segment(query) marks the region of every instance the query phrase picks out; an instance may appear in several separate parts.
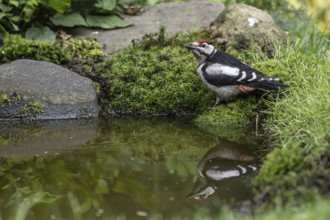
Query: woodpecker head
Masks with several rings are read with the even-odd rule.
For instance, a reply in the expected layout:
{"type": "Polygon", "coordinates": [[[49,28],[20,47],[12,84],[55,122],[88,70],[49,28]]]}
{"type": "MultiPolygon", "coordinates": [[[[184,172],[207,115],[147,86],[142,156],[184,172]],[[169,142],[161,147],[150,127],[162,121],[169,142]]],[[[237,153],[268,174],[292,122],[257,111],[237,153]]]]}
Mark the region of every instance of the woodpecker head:
{"type": "Polygon", "coordinates": [[[211,44],[209,40],[203,39],[197,39],[199,40],[195,40],[191,45],[186,46],[186,48],[191,49],[199,64],[203,63],[207,59],[212,57],[216,52],[216,51],[215,47],[211,44]]]}

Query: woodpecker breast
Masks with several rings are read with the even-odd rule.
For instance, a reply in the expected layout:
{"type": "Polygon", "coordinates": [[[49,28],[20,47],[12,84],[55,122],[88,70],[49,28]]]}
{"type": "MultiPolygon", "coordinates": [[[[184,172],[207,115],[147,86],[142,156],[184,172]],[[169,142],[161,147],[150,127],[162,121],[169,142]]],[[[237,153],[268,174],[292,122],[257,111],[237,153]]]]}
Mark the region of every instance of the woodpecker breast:
{"type": "MultiPolygon", "coordinates": [[[[210,79],[207,79],[207,75],[205,71],[203,71],[203,66],[206,64],[202,64],[197,70],[197,72],[202,81],[206,86],[206,87],[212,91],[216,94],[220,101],[228,101],[232,100],[233,97],[237,96],[240,92],[237,85],[218,86],[216,84],[212,83],[210,83],[210,79]]],[[[211,82],[213,82],[212,79],[211,82]]]]}

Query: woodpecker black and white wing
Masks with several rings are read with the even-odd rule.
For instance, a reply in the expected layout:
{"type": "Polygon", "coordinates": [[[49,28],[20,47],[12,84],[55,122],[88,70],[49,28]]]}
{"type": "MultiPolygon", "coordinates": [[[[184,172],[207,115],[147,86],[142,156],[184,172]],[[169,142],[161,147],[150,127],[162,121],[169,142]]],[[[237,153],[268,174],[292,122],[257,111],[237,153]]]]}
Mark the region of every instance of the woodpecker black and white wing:
{"type": "Polygon", "coordinates": [[[213,63],[219,63],[224,65],[233,67],[237,67],[241,69],[247,69],[251,68],[251,67],[234,56],[223,51],[217,51],[216,55],[215,55],[209,60],[213,63]]]}
{"type": "Polygon", "coordinates": [[[251,68],[249,69],[247,68],[243,69],[236,67],[228,66],[223,64],[217,63],[205,63],[201,68],[201,70],[206,81],[211,84],[215,86],[235,85],[240,84],[245,84],[254,82],[258,82],[270,78],[263,75],[263,74],[258,71],[251,68]]]}
{"type": "Polygon", "coordinates": [[[217,87],[222,86],[234,85],[238,85],[243,84],[252,88],[254,88],[268,91],[271,90],[277,90],[281,87],[286,87],[284,84],[280,83],[278,78],[269,77],[257,70],[242,62],[233,56],[221,51],[216,54],[210,61],[205,63],[200,67],[205,81],[210,84],[217,87]]]}

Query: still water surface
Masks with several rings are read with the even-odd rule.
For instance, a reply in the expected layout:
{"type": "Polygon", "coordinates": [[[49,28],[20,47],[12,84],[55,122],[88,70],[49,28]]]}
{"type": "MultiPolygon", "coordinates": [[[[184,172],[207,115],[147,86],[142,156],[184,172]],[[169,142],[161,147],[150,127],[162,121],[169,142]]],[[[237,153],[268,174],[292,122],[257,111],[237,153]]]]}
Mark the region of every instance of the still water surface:
{"type": "Polygon", "coordinates": [[[255,174],[257,169],[257,144],[251,137],[233,142],[216,136],[200,129],[188,120],[180,119],[171,120],[159,119],[101,119],[97,120],[54,121],[15,125],[1,124],[0,133],[0,206],[0,219],[143,219],[201,219],[205,217],[216,218],[223,206],[248,200],[251,193],[250,184],[251,176],[255,174]]]}

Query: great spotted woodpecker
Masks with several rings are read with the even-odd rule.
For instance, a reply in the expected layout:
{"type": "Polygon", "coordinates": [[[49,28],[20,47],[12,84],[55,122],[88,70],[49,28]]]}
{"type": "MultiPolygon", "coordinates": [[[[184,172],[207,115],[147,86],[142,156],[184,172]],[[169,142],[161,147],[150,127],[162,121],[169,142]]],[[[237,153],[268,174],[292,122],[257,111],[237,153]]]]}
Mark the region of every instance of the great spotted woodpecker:
{"type": "Polygon", "coordinates": [[[270,91],[275,91],[288,86],[280,82],[278,78],[270,77],[266,76],[259,71],[242,62],[234,56],[222,51],[218,51],[208,40],[200,39],[195,41],[190,45],[186,46],[186,48],[191,49],[198,62],[197,69],[196,70],[202,81],[208,88],[216,94],[217,98],[214,108],[222,102],[226,102],[234,99],[237,95],[251,92],[255,90],[270,91]]]}

